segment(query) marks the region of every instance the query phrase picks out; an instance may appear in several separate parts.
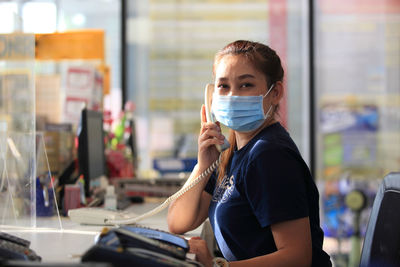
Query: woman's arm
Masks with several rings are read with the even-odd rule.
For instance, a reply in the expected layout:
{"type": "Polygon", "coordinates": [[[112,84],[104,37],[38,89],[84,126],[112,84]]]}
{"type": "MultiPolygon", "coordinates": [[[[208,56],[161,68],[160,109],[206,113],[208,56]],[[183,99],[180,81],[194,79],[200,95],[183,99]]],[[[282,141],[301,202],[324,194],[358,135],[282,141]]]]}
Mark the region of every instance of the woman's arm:
{"type": "MultiPolygon", "coordinates": [[[[208,215],[208,209],[211,198],[211,196],[207,193],[203,191],[209,179],[210,175],[209,175],[187,192],[173,202],[169,207],[167,220],[169,229],[171,232],[180,234],[194,229],[202,223],[208,215]]],[[[198,141],[198,163],[194,169],[186,184],[188,184],[202,173],[218,159],[219,153],[214,145],[224,143],[224,137],[218,124],[206,122],[205,108],[203,104],[201,111],[201,129],[198,141]]]]}
{"type": "Polygon", "coordinates": [[[312,260],[312,245],[309,218],[305,217],[306,218],[297,219],[283,222],[271,225],[271,229],[277,249],[276,252],[266,255],[246,260],[235,262],[230,262],[230,266],[234,267],[247,266],[272,266],[276,267],[297,266],[297,267],[304,266],[311,266],[312,260]]]}
{"type": "MultiPolygon", "coordinates": [[[[181,234],[194,229],[198,227],[208,216],[208,209],[211,198],[211,196],[203,190],[209,178],[205,178],[193,188],[187,192],[178,199],[171,203],[168,212],[167,220],[170,233],[181,234]]],[[[197,165],[188,180],[190,181],[197,177],[198,174],[200,174],[197,170],[197,165]]],[[[187,182],[185,185],[189,183],[187,182]]]]}
{"type": "MultiPolygon", "coordinates": [[[[294,266],[298,267],[305,266],[311,266],[312,262],[312,246],[310,226],[308,217],[297,219],[283,222],[271,225],[271,229],[277,249],[277,251],[273,253],[241,261],[229,262],[229,267],[252,267],[263,266],[285,267],[294,266]]],[[[197,259],[205,261],[203,262],[199,261],[205,266],[212,266],[212,257],[209,255],[208,250],[204,249],[205,243],[198,240],[192,240],[188,243],[190,244],[190,251],[198,254],[197,259]]]]}

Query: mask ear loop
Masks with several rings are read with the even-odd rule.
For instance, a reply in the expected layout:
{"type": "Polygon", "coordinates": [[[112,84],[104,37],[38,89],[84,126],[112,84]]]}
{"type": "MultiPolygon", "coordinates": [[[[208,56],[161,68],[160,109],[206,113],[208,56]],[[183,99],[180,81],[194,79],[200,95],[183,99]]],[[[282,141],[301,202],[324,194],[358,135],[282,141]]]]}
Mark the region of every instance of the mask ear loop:
{"type": "Polygon", "coordinates": [[[270,92],[273,88],[274,88],[275,84],[276,83],[272,84],[268,90],[264,96],[263,94],[263,98],[265,98],[270,92]]]}
{"type": "MultiPolygon", "coordinates": [[[[270,114],[269,113],[271,112],[273,105],[271,105],[267,112],[264,116],[264,119],[268,118],[270,114]]],[[[264,98],[268,95],[270,91],[274,88],[275,84],[274,82],[270,87],[266,93],[263,97],[264,98]]]]}
{"type": "Polygon", "coordinates": [[[264,116],[264,119],[266,119],[270,116],[269,112],[270,113],[273,107],[273,105],[271,105],[267,112],[264,116]]]}

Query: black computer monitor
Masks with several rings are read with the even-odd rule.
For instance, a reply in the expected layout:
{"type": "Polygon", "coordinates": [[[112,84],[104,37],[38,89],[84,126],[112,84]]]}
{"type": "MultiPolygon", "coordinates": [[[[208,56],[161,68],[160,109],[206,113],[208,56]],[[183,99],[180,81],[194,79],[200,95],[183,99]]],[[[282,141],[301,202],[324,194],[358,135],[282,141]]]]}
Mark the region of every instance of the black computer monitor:
{"type": "Polygon", "coordinates": [[[103,116],[102,112],[98,111],[89,110],[85,108],[82,111],[80,128],[80,132],[78,134],[78,157],[79,173],[83,175],[85,183],[85,195],[90,197],[90,180],[94,179],[106,174],[106,165],[104,149],[105,149],[104,143],[103,120],[103,116]]]}

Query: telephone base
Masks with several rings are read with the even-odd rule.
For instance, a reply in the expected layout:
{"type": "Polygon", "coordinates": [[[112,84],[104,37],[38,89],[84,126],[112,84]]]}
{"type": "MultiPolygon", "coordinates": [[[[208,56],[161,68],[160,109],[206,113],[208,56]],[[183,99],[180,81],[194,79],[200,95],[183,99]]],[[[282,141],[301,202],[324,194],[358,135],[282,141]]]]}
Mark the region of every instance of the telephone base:
{"type": "Polygon", "coordinates": [[[119,211],[102,208],[90,207],[91,208],[86,208],[72,209],[68,211],[68,215],[72,221],[78,223],[82,224],[95,225],[114,225],[106,222],[109,222],[107,221],[122,220],[137,217],[138,215],[132,212],[119,211]]]}

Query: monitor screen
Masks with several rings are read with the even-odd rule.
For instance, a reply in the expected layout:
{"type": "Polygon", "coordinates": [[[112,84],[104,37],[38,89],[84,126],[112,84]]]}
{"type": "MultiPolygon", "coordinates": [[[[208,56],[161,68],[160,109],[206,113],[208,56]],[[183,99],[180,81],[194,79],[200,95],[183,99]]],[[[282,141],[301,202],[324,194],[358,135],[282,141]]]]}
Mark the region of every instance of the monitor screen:
{"type": "Polygon", "coordinates": [[[83,175],[85,183],[85,195],[90,196],[90,180],[94,179],[106,174],[104,146],[103,119],[103,112],[84,109],[82,111],[81,123],[81,127],[79,135],[78,148],[78,156],[79,172],[83,175]]]}

